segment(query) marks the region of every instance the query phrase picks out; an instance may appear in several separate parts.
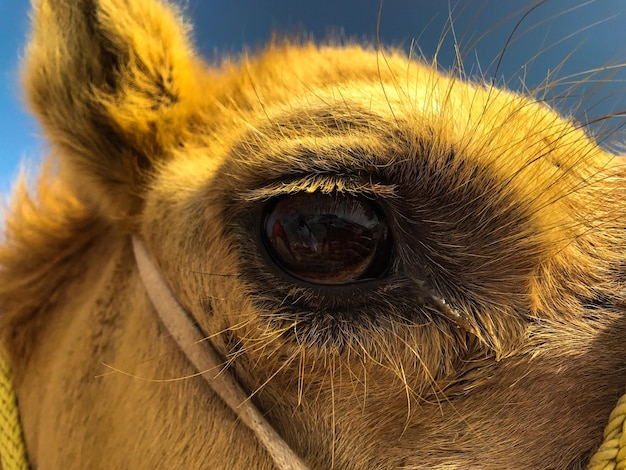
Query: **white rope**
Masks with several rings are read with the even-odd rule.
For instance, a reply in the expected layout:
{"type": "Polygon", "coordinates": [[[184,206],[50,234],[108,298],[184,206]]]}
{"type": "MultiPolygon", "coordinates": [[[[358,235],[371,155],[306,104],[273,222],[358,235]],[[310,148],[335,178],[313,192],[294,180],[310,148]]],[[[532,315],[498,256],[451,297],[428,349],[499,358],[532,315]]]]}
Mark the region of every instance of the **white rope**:
{"type": "Polygon", "coordinates": [[[194,325],[191,318],[177,300],[155,265],[142,241],[134,236],[133,243],[135,255],[141,278],[151,300],[163,323],[190,361],[198,371],[205,371],[202,376],[215,392],[256,435],[261,444],[265,447],[280,470],[304,470],[308,468],[262,415],[228,371],[221,369],[222,363],[212,346],[194,325]]]}

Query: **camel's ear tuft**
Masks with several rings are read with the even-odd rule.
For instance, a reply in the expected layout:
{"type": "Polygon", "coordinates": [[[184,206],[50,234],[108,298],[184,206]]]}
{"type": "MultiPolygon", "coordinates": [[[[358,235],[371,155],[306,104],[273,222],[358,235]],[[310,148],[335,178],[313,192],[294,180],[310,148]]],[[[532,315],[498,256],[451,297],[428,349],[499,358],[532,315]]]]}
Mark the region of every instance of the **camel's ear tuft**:
{"type": "Polygon", "coordinates": [[[90,199],[104,209],[111,218],[127,218],[140,209],[142,191],[152,168],[182,136],[192,111],[196,60],[188,41],[186,29],[177,10],[171,5],[155,0],[33,0],[33,31],[24,61],[24,77],[29,103],[40,119],[49,139],[61,155],[64,167],[90,199]]]}

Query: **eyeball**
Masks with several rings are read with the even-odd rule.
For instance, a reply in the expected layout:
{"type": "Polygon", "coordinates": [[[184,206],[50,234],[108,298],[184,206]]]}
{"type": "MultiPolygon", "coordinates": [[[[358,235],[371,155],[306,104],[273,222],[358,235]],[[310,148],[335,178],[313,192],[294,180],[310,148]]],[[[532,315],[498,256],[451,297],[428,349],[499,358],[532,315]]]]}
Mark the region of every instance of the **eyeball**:
{"type": "Polygon", "coordinates": [[[391,263],[392,239],[388,224],[383,213],[374,202],[366,198],[338,193],[327,194],[317,193],[299,193],[285,196],[268,204],[262,227],[262,238],[272,261],[287,274],[308,282],[320,284],[344,284],[380,278],[388,272],[391,263]]]}

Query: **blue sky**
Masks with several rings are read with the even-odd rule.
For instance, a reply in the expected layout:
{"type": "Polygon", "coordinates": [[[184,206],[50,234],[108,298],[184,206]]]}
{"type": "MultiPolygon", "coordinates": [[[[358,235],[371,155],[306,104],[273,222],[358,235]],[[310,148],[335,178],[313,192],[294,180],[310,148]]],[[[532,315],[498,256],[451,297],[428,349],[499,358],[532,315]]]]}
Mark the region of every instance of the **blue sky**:
{"type": "MultiPolygon", "coordinates": [[[[505,55],[498,78],[508,79],[511,88],[519,88],[523,74],[528,87],[535,87],[567,57],[572,54],[559,72],[562,77],[626,60],[626,0],[551,0],[530,14],[520,27],[513,43],[505,55]]],[[[268,39],[272,31],[295,33],[309,33],[318,39],[341,36],[372,41],[375,37],[379,0],[320,0],[303,2],[290,0],[181,0],[194,24],[196,45],[207,58],[240,51],[243,45],[258,47],[268,39]]],[[[33,164],[46,151],[36,124],[24,110],[20,100],[18,63],[28,29],[28,0],[0,0],[0,192],[6,195],[15,176],[20,161],[25,159],[33,164]]],[[[468,55],[466,70],[474,74],[478,72],[477,58],[482,70],[497,56],[524,10],[536,2],[529,0],[462,0],[453,12],[456,34],[468,55]],[[471,51],[465,48],[487,31],[487,35],[471,51]]],[[[448,0],[384,0],[380,30],[383,43],[407,47],[415,38],[425,56],[430,57],[435,52],[448,16],[448,0]]],[[[611,76],[611,82],[595,87],[591,84],[581,88],[582,94],[572,94],[568,102],[560,103],[561,108],[584,119],[626,109],[626,67],[611,76]]],[[[449,68],[454,56],[453,43],[449,34],[440,52],[440,65],[449,68]]],[[[615,128],[624,122],[616,118],[608,123],[606,128],[615,128]]],[[[626,132],[612,134],[615,139],[625,141],[626,132]]],[[[565,91],[557,88],[553,94],[565,91]]]]}

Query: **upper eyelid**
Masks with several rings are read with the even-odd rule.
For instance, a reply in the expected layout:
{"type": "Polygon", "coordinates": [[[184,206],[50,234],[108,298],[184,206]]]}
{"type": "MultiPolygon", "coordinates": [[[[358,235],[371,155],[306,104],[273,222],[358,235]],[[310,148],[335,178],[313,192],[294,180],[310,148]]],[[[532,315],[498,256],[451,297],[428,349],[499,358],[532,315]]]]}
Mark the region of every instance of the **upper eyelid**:
{"type": "Polygon", "coordinates": [[[249,202],[266,201],[275,197],[305,192],[312,193],[318,191],[329,194],[335,192],[344,192],[348,194],[390,199],[399,197],[396,185],[344,177],[337,175],[309,175],[304,177],[287,179],[275,181],[258,188],[242,191],[239,195],[239,199],[249,202]]]}

